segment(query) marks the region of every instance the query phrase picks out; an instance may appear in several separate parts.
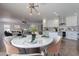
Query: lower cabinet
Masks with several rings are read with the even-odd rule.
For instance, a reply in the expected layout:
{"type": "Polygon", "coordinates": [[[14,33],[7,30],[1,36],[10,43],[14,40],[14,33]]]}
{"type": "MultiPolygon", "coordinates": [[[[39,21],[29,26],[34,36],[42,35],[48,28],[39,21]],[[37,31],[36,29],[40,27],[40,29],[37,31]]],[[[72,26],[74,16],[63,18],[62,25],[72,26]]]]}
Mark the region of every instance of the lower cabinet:
{"type": "Polygon", "coordinates": [[[66,37],[67,39],[78,40],[78,32],[74,31],[67,31],[66,33],[66,37]]]}

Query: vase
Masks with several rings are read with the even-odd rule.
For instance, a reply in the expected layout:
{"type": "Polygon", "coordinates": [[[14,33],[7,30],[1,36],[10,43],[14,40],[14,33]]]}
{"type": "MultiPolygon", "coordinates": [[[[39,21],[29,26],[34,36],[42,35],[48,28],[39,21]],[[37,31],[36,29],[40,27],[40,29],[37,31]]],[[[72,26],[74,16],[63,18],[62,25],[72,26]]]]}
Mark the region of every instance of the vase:
{"type": "Polygon", "coordinates": [[[31,42],[33,42],[35,40],[36,36],[36,34],[32,34],[32,38],[31,42]]]}

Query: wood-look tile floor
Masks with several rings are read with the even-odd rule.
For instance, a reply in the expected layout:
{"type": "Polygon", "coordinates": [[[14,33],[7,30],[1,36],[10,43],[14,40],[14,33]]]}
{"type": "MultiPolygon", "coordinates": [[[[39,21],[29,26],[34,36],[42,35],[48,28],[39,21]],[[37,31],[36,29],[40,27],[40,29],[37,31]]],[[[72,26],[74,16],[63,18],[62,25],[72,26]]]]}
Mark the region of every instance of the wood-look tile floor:
{"type": "Polygon", "coordinates": [[[62,43],[61,52],[60,52],[62,56],[79,56],[79,40],[74,40],[68,39],[64,39],[62,43]]]}
{"type": "MultiPolygon", "coordinates": [[[[62,57],[63,56],[79,56],[79,40],[73,40],[67,39],[63,39],[63,40],[60,53],[62,57]]],[[[5,51],[3,50],[4,49],[0,50],[0,56],[4,56],[5,55],[5,51]]]]}

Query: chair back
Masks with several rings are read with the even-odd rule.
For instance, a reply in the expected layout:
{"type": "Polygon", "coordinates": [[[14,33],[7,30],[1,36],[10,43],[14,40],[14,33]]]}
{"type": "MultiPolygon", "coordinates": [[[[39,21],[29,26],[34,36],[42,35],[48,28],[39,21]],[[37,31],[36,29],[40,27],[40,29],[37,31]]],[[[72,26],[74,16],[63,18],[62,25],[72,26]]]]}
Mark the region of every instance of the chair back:
{"type": "Polygon", "coordinates": [[[53,40],[55,41],[49,46],[48,47],[48,51],[49,53],[58,54],[60,52],[61,44],[61,38],[59,37],[53,40]]]}
{"type": "Polygon", "coordinates": [[[15,47],[10,43],[10,39],[4,39],[3,41],[5,46],[6,52],[6,54],[18,54],[19,53],[19,49],[15,47]]]}

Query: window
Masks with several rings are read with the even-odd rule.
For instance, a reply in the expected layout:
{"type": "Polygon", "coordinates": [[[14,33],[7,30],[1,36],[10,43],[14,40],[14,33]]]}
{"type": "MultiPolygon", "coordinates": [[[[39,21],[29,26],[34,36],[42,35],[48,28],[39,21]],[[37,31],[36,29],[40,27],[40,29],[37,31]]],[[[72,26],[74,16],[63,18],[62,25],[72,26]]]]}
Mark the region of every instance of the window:
{"type": "Polygon", "coordinates": [[[4,24],[4,31],[10,31],[10,25],[6,24],[4,24]]]}

